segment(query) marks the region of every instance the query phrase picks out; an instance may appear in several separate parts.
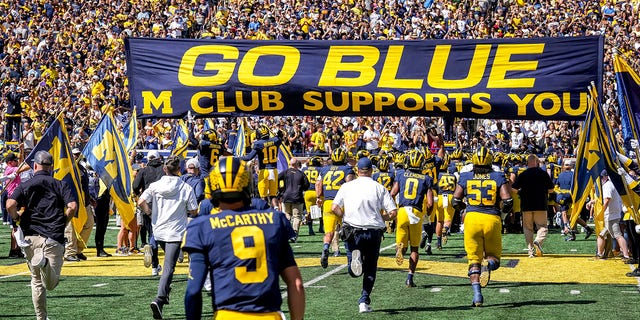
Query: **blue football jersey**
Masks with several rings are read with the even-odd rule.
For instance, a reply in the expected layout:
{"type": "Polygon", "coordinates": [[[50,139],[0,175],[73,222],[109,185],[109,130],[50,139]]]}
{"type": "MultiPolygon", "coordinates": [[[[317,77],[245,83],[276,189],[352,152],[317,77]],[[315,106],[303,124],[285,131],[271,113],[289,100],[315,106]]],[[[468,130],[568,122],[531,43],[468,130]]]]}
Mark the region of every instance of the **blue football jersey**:
{"type": "Polygon", "coordinates": [[[424,198],[429,190],[433,185],[431,177],[425,174],[416,173],[408,170],[397,176],[395,176],[399,186],[398,201],[398,206],[411,206],[419,210],[422,210],[424,198]]]}
{"type": "Polygon", "coordinates": [[[571,190],[573,181],[573,172],[569,171],[564,171],[559,174],[556,183],[559,189],[568,191],[571,190]]]}
{"type": "Polygon", "coordinates": [[[319,170],[323,168],[322,167],[308,166],[309,167],[305,167],[302,171],[306,175],[308,180],[309,180],[309,189],[307,190],[315,190],[315,184],[319,175],[319,170]]]}
{"type": "Polygon", "coordinates": [[[322,180],[323,188],[323,194],[325,200],[333,200],[335,197],[341,185],[346,182],[346,177],[350,174],[354,174],[353,168],[348,165],[341,165],[339,166],[329,166],[321,168],[319,172],[322,180]]]}
{"type": "Polygon", "coordinates": [[[200,167],[201,172],[205,174],[210,171],[212,166],[217,162],[219,158],[223,153],[223,146],[217,142],[213,142],[202,140],[199,146],[199,155],[198,160],[200,167]]]}
{"type": "Polygon", "coordinates": [[[502,172],[496,172],[494,171],[486,174],[475,174],[472,172],[467,172],[461,173],[458,184],[461,186],[465,193],[468,203],[467,211],[472,211],[500,215],[500,210],[498,205],[500,197],[499,192],[500,189],[503,184],[508,183],[502,172]]]}
{"type": "Polygon", "coordinates": [[[291,247],[288,241],[294,234],[291,225],[282,212],[269,209],[265,210],[250,209],[246,211],[237,211],[227,210],[207,216],[197,217],[189,223],[183,242],[183,252],[199,252],[205,255],[212,269],[211,276],[213,301],[216,309],[221,309],[245,312],[268,312],[279,311],[282,301],[279,285],[279,277],[281,272],[288,267],[296,265],[291,247]]]}
{"type": "Polygon", "coordinates": [[[253,150],[248,154],[241,159],[246,160],[252,160],[257,154],[259,162],[259,169],[273,169],[277,168],[278,157],[279,147],[282,143],[281,139],[277,137],[273,137],[265,140],[258,140],[254,142],[253,146],[253,150]]]}
{"type": "Polygon", "coordinates": [[[457,179],[455,175],[451,173],[447,173],[441,172],[440,174],[439,172],[438,184],[437,182],[439,192],[442,194],[452,194],[455,190],[457,183],[457,179]]]}
{"type": "Polygon", "coordinates": [[[383,172],[379,171],[373,174],[372,179],[383,185],[388,191],[391,191],[393,184],[395,180],[395,174],[391,172],[383,172]]]}

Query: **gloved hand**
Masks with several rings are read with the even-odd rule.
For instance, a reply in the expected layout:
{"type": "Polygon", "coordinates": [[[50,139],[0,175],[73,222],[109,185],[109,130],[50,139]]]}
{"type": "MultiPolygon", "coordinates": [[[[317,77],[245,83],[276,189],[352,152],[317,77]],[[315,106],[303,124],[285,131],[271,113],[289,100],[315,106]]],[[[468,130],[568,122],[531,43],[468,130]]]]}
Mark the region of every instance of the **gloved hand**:
{"type": "Polygon", "coordinates": [[[625,169],[619,166],[617,168],[617,173],[622,176],[623,176],[628,172],[625,169]]]}

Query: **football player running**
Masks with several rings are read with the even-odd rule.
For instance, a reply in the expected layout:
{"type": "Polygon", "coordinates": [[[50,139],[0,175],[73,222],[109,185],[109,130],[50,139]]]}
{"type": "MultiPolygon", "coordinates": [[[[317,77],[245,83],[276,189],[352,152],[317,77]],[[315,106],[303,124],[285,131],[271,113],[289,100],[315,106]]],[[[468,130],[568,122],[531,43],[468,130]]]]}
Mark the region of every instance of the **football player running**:
{"type": "Polygon", "coordinates": [[[501,212],[508,212],[512,209],[513,203],[510,191],[510,186],[503,173],[494,171],[491,166],[493,158],[491,151],[483,146],[474,151],[472,158],[473,167],[472,171],[461,173],[459,181],[453,196],[452,205],[458,210],[463,210],[466,206],[463,201],[463,197],[467,196],[468,206],[466,210],[464,236],[464,245],[467,255],[469,270],[468,274],[473,290],[472,306],[478,307],[483,305],[484,301],[481,289],[488,284],[490,277],[490,272],[499,268],[502,249],[501,230],[501,212]],[[497,207],[501,201],[502,209],[497,207]]]}
{"type": "Polygon", "coordinates": [[[421,238],[422,219],[429,219],[429,217],[424,217],[425,213],[429,211],[433,205],[432,180],[430,176],[421,173],[424,165],[424,155],[419,151],[415,150],[411,150],[407,156],[406,171],[396,177],[396,181],[391,192],[392,197],[398,194],[398,208],[396,234],[396,263],[401,266],[409,244],[411,252],[409,262],[409,272],[405,284],[409,287],[416,287],[413,278],[419,257],[418,251],[421,238]]]}
{"type": "Polygon", "coordinates": [[[269,127],[263,124],[258,127],[257,134],[257,139],[254,143],[251,152],[240,159],[246,161],[251,160],[257,156],[259,169],[258,174],[258,192],[260,197],[268,202],[273,208],[277,207],[278,177],[277,165],[279,148],[283,141],[278,137],[270,137],[271,132],[269,127]]]}
{"type": "Polygon", "coordinates": [[[208,272],[214,285],[211,294],[215,313],[214,320],[239,319],[284,319],[281,309],[282,301],[278,276],[287,284],[288,302],[291,319],[303,319],[305,305],[305,296],[302,278],[288,241],[293,234],[293,229],[283,213],[272,209],[261,210],[250,208],[251,198],[250,194],[251,176],[250,171],[245,162],[235,157],[221,157],[212,169],[210,177],[213,186],[212,197],[213,205],[220,209],[218,213],[198,217],[191,221],[183,238],[183,251],[190,253],[189,273],[184,303],[187,319],[201,319],[202,305],[201,290],[208,272]]]}
{"type": "MultiPolygon", "coordinates": [[[[315,186],[317,199],[316,201],[317,205],[322,207],[324,233],[323,248],[321,256],[321,265],[324,269],[328,267],[329,246],[333,240],[335,231],[337,230],[337,226],[341,223],[341,219],[332,212],[332,201],[335,197],[341,185],[354,179],[355,175],[352,167],[347,164],[347,152],[342,148],[336,148],[331,154],[332,165],[324,167],[320,170],[315,186]]],[[[337,249],[336,253],[340,252],[337,249]]]]}

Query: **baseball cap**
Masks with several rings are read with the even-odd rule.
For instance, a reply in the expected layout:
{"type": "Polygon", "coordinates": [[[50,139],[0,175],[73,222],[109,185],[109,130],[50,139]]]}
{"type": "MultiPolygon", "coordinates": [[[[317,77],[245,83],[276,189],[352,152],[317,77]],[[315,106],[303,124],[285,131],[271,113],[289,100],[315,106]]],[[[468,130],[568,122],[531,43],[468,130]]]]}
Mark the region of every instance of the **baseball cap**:
{"type": "Polygon", "coordinates": [[[159,152],[156,150],[152,150],[147,153],[147,159],[149,160],[157,158],[161,157],[160,156],[159,152]]]}
{"type": "Polygon", "coordinates": [[[79,148],[73,148],[72,150],[72,154],[80,154],[81,152],[79,148]]]}
{"type": "Polygon", "coordinates": [[[371,170],[372,168],[372,164],[371,160],[367,157],[362,157],[364,158],[360,158],[357,164],[357,168],[361,170],[371,170]]]}
{"type": "Polygon", "coordinates": [[[43,165],[49,166],[53,164],[53,160],[51,154],[46,151],[41,150],[36,153],[34,157],[34,162],[38,164],[43,165]]]}
{"type": "Polygon", "coordinates": [[[608,170],[604,169],[600,172],[600,176],[603,177],[607,177],[609,176],[607,171],[608,170]]]}
{"type": "Polygon", "coordinates": [[[195,168],[199,168],[199,161],[195,158],[191,158],[186,162],[186,166],[188,169],[188,167],[193,165],[195,168]]]}

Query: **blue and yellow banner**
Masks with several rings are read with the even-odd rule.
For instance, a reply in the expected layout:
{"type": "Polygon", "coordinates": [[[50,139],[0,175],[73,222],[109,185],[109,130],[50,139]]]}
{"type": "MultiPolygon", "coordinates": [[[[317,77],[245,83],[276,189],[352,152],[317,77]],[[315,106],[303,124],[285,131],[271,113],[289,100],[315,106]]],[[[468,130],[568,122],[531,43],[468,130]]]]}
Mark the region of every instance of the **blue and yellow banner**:
{"type": "Polygon", "coordinates": [[[132,191],[132,183],[133,175],[124,144],[117,130],[113,116],[110,112],[104,114],[83,150],[82,153],[87,161],[92,167],[109,192],[116,208],[123,220],[125,224],[135,223],[135,205],[131,199],[132,191]]]}
{"type": "Polygon", "coordinates": [[[614,66],[618,95],[618,100],[620,107],[620,112],[623,138],[627,147],[630,148],[629,139],[638,139],[639,134],[638,130],[640,118],[640,76],[633,70],[622,56],[616,55],[614,58],[614,66]]]}
{"type": "Polygon", "coordinates": [[[65,126],[63,114],[60,114],[52,123],[31,152],[26,158],[25,161],[29,166],[33,167],[33,162],[35,155],[38,151],[47,151],[52,155],[53,161],[53,170],[52,174],[55,179],[66,182],[77,199],[78,209],[76,215],[72,219],[72,223],[76,232],[82,229],[87,219],[87,215],[81,183],[81,176],[78,164],[73,157],[70,146],[68,133],[65,126]]]}
{"type": "Polygon", "coordinates": [[[188,140],[189,133],[187,125],[183,119],[179,119],[177,123],[174,135],[171,146],[171,155],[178,156],[185,160],[187,156],[187,151],[189,144],[189,138],[188,140]]]}
{"type": "Polygon", "coordinates": [[[201,117],[237,115],[317,115],[342,116],[346,113],[351,115],[438,116],[513,119],[553,119],[576,120],[584,118],[587,105],[587,88],[590,83],[602,83],[603,61],[603,37],[560,37],[558,38],[407,41],[259,41],[237,40],[127,38],[126,48],[131,105],[136,107],[140,118],[159,117],[184,117],[188,112],[201,117]]]}
{"type": "Polygon", "coordinates": [[[134,109],[128,122],[123,128],[123,142],[125,146],[128,155],[134,148],[135,150],[139,133],[137,119],[137,113],[135,109],[134,109]]]}

